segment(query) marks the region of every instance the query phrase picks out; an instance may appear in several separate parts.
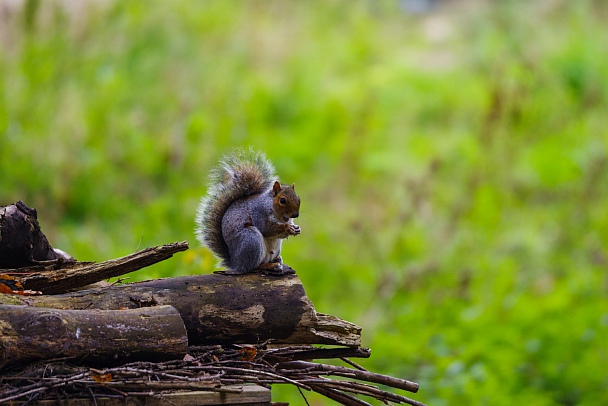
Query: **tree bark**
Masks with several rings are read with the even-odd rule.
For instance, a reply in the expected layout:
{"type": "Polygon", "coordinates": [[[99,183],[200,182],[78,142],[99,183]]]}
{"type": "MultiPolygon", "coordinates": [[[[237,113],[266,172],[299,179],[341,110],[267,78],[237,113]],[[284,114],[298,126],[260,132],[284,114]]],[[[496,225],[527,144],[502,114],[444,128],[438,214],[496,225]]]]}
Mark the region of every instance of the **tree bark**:
{"type": "Polygon", "coordinates": [[[126,362],[142,360],[156,362],[183,358],[187,351],[188,346],[185,326],[178,312],[172,306],[163,306],[126,310],[63,310],[22,306],[0,305],[0,368],[10,365],[48,359],[67,357],[80,362],[95,363],[95,365],[118,365],[126,362]]]}
{"type": "Polygon", "coordinates": [[[210,274],[162,279],[79,291],[65,294],[36,296],[0,295],[0,303],[64,309],[109,309],[132,308],[162,305],[171,305],[177,309],[184,321],[190,345],[226,344],[235,343],[257,343],[272,339],[272,343],[297,344],[326,344],[350,346],[360,346],[360,327],[336,317],[316,312],[296,274],[278,277],[255,274],[233,276],[210,274]]]}

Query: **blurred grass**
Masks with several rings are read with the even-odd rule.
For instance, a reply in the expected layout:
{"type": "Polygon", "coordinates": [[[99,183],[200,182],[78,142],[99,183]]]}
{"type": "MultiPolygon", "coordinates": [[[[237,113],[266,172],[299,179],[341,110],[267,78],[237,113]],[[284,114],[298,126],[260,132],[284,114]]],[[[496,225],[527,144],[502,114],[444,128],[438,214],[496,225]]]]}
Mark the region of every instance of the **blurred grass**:
{"type": "MultiPolygon", "coordinates": [[[[299,221],[304,233],[284,244],[284,259],[297,270],[318,311],[334,314],[363,326],[363,342],[374,350],[372,358],[362,363],[371,369],[420,382],[421,392],[415,398],[433,405],[475,404],[594,405],[607,403],[608,323],[608,196],[606,112],[608,108],[607,7],[602,1],[509,1],[489,3],[452,2],[451,7],[429,15],[407,15],[393,2],[178,1],[61,3],[29,1],[3,2],[0,27],[0,205],[21,199],[38,209],[43,228],[52,243],[82,260],[105,260],[153,245],[188,239],[192,250],[130,276],[134,280],[213,271],[214,261],[193,239],[193,217],[211,165],[234,146],[251,145],[268,153],[284,182],[295,182],[303,203],[299,221]]],[[[304,403],[290,390],[276,390],[275,399],[304,403]]]]}

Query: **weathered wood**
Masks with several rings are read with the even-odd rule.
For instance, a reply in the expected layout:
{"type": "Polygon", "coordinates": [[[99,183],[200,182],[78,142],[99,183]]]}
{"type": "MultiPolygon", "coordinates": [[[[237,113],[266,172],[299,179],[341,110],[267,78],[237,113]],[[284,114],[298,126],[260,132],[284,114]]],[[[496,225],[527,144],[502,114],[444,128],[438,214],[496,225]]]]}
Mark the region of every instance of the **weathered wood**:
{"type": "MultiPolygon", "coordinates": [[[[24,289],[38,291],[48,294],[62,293],[88,285],[106,279],[126,274],[170,258],[176,253],[188,249],[188,243],[184,241],[148,248],[123,257],[99,263],[76,263],[57,270],[47,269],[32,274],[15,277],[21,283],[24,289]]],[[[6,273],[11,270],[2,270],[1,272],[6,273]]]]}
{"type": "Polygon", "coordinates": [[[143,360],[155,362],[183,358],[187,351],[187,339],[185,326],[178,312],[172,306],[163,306],[126,310],[63,310],[22,306],[0,305],[0,368],[10,365],[60,357],[67,357],[77,361],[85,360],[96,365],[106,365],[119,364],[136,360],[143,360]]]}
{"type": "Polygon", "coordinates": [[[140,406],[144,404],[148,406],[164,406],[168,405],[183,406],[216,405],[264,406],[269,406],[271,401],[271,394],[269,389],[256,385],[228,385],[223,387],[228,390],[222,392],[202,391],[196,391],[163,393],[153,397],[144,392],[141,397],[133,394],[123,398],[119,397],[110,398],[102,395],[95,396],[95,400],[85,392],[82,397],[60,400],[50,400],[34,401],[28,404],[39,406],[90,406],[94,404],[98,406],[140,406]]]}
{"type": "Polygon", "coordinates": [[[16,295],[0,295],[0,304],[19,304],[64,309],[81,309],[92,308],[103,309],[134,308],[139,306],[172,305],[178,310],[186,325],[190,345],[237,343],[257,343],[271,339],[273,343],[296,344],[328,344],[360,347],[360,327],[335,317],[317,313],[307,296],[297,274],[277,277],[254,274],[231,276],[213,274],[171,278],[91,289],[66,294],[23,297],[16,295]]]}
{"type": "Polygon", "coordinates": [[[353,362],[344,358],[346,357],[368,358],[372,355],[370,348],[350,347],[328,348],[320,348],[314,347],[307,349],[302,345],[295,350],[289,350],[290,347],[279,347],[274,353],[265,355],[265,359],[274,364],[281,362],[300,360],[323,359],[341,359],[347,362],[353,362]]]}
{"type": "Polygon", "coordinates": [[[0,268],[16,268],[34,265],[43,261],[56,260],[64,257],[52,249],[46,237],[42,232],[38,223],[36,210],[28,207],[21,201],[16,202],[18,203],[6,206],[0,206],[0,268]]]}

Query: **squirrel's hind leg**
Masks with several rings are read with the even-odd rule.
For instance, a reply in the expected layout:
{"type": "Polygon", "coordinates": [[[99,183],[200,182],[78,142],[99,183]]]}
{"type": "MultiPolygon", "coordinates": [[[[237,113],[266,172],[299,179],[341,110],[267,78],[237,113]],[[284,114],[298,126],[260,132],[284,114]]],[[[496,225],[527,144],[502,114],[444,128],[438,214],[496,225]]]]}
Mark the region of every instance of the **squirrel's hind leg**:
{"type": "Polygon", "coordinates": [[[226,243],[229,249],[230,258],[228,264],[230,270],[230,274],[244,274],[252,272],[256,270],[265,257],[265,248],[264,239],[260,231],[255,227],[251,225],[239,230],[232,239],[226,239],[226,243]]]}

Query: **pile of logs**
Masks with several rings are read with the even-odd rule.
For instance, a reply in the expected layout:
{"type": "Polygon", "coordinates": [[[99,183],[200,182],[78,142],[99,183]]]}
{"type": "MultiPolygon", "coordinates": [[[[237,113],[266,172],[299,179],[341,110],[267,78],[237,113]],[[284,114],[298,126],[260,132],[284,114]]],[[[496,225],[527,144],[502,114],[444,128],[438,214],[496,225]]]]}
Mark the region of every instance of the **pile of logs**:
{"type": "Polygon", "coordinates": [[[124,257],[100,263],[79,263],[51,247],[40,230],[34,210],[20,203],[0,208],[0,293],[0,341],[0,403],[88,396],[96,405],[100,399],[138,397],[166,398],[172,391],[222,394],[221,404],[238,403],[229,396],[251,392],[249,385],[291,384],[302,390],[314,391],[345,405],[368,404],[352,394],[369,396],[385,402],[422,404],[414,400],[381,389],[373,384],[414,392],[419,388],[415,383],[366,371],[346,357],[369,357],[370,351],[360,347],[360,327],[336,317],[316,312],[297,275],[273,276],[251,274],[238,276],[215,274],[168,278],[137,283],[90,285],[111,277],[116,277],[166,259],[189,246],[184,242],[149,248],[124,257]],[[309,360],[329,358],[343,360],[349,367],[320,364],[309,360]],[[312,345],[331,345],[337,348],[320,348],[312,345]],[[328,376],[348,378],[331,380],[328,376]]]}

